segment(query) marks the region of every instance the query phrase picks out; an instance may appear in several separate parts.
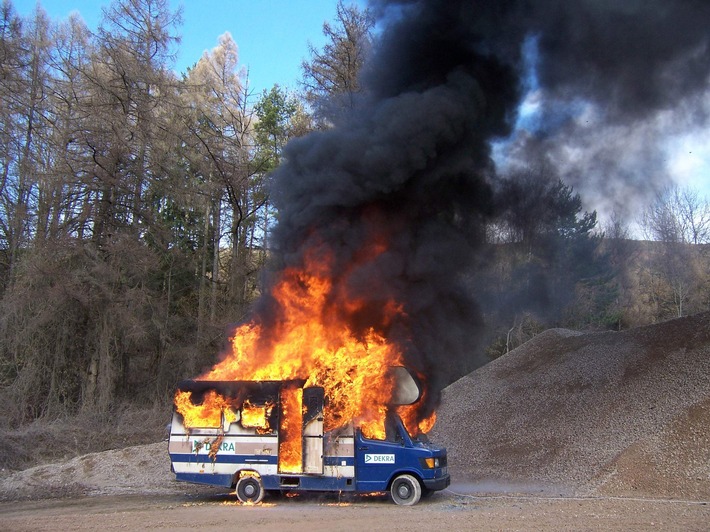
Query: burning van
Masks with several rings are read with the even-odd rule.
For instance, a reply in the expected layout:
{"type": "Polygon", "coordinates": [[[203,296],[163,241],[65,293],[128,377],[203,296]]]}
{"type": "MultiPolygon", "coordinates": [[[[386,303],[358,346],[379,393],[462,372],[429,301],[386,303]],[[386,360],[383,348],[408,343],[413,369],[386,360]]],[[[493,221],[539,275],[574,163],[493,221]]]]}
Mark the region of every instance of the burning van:
{"type": "MultiPolygon", "coordinates": [[[[383,431],[374,431],[356,420],[341,420],[328,424],[329,402],[323,387],[308,385],[305,380],[277,381],[211,381],[189,380],[179,383],[168,445],[172,468],[177,480],[235,488],[239,501],[255,503],[261,501],[266,491],[296,492],[303,491],[332,491],[365,493],[389,491],[394,502],[401,505],[415,505],[422,496],[447,487],[450,482],[445,449],[429,444],[424,435],[412,437],[394,408],[385,413],[383,431]]],[[[405,405],[419,401],[419,390],[408,372],[399,370],[396,404],[405,405]]]]}

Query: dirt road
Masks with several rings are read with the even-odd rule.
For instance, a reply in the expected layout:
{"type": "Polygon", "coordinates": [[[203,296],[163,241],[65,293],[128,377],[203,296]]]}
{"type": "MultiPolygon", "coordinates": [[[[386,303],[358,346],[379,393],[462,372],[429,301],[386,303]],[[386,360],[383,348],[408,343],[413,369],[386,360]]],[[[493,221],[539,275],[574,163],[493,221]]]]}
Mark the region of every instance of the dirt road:
{"type": "Polygon", "coordinates": [[[259,530],[319,531],[346,530],[368,531],[427,530],[432,528],[440,530],[652,530],[707,531],[710,526],[710,503],[630,499],[541,498],[517,496],[473,496],[446,491],[437,494],[413,507],[397,507],[385,496],[343,500],[336,497],[299,496],[291,499],[283,497],[268,497],[258,506],[245,506],[238,503],[232,494],[214,492],[195,496],[110,496],[4,503],[0,504],[2,530],[139,530],[193,530],[198,527],[204,530],[232,529],[236,526],[259,530]]]}

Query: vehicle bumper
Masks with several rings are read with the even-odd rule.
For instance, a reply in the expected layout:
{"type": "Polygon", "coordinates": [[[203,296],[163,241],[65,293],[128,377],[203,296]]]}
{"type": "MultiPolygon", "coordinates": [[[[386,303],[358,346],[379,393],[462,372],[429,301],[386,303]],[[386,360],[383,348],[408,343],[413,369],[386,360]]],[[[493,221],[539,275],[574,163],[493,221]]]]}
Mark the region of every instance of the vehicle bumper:
{"type": "Polygon", "coordinates": [[[450,475],[446,474],[445,476],[433,479],[423,479],[423,483],[425,488],[435,491],[442,490],[450,485],[450,475]]]}

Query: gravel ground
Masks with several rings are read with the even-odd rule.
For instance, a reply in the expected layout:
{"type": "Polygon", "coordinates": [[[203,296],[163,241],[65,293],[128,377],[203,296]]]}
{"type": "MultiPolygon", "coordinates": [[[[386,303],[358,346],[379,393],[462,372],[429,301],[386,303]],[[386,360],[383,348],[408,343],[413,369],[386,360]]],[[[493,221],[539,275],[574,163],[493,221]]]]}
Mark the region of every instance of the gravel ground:
{"type": "Polygon", "coordinates": [[[633,499],[551,499],[527,497],[461,497],[443,491],[412,507],[399,507],[384,498],[339,500],[335,497],[268,498],[258,505],[239,505],[232,497],[221,495],[207,497],[131,496],[91,497],[72,499],[0,503],[3,530],[21,531],[94,530],[257,530],[306,532],[357,531],[415,531],[419,530],[526,531],[552,530],[581,531],[617,530],[625,532],[656,530],[690,532],[707,532],[710,519],[710,507],[699,503],[656,501],[633,499]]]}
{"type": "MultiPolygon", "coordinates": [[[[453,486],[459,493],[489,496],[498,493],[513,495],[650,498],[710,502],[710,313],[619,333],[582,334],[558,329],[545,332],[519,348],[450,385],[445,391],[431,440],[448,446],[453,486]]],[[[166,441],[153,444],[91,454],[10,474],[0,480],[0,500],[13,501],[46,497],[121,496],[130,494],[177,495],[204,494],[208,488],[175,482],[170,469],[166,441]]]]}

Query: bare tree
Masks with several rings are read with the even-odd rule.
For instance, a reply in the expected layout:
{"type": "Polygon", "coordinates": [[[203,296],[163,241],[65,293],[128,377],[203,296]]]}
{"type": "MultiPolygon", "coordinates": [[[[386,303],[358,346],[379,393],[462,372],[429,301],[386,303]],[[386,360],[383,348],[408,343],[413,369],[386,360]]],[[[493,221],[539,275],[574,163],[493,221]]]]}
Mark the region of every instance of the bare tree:
{"type": "Polygon", "coordinates": [[[47,172],[44,166],[47,154],[47,141],[51,131],[50,108],[51,78],[49,74],[50,36],[50,22],[45,12],[38,6],[24,33],[11,34],[21,26],[12,20],[11,11],[4,5],[3,14],[10,18],[3,25],[9,33],[10,41],[3,45],[15,67],[3,85],[2,98],[6,110],[4,121],[10,136],[5,145],[2,182],[0,198],[2,205],[2,230],[4,239],[7,243],[8,267],[11,276],[21,248],[29,246],[35,235],[33,223],[36,219],[36,202],[41,176],[47,172]]]}
{"type": "Polygon", "coordinates": [[[706,198],[701,198],[698,191],[688,187],[674,191],[675,201],[677,203],[683,231],[686,239],[689,243],[696,244],[705,244],[710,242],[710,201],[706,198]]]}
{"type": "Polygon", "coordinates": [[[707,200],[700,197],[697,191],[672,185],[658,193],[653,202],[643,213],[641,226],[647,239],[656,243],[649,255],[648,267],[651,271],[648,277],[657,281],[648,285],[653,292],[651,298],[659,303],[659,317],[663,317],[664,307],[672,308],[672,314],[679,317],[702,309],[702,303],[706,298],[703,287],[707,278],[703,261],[704,249],[700,245],[708,242],[710,235],[710,205],[707,200]]]}
{"type": "Polygon", "coordinates": [[[27,60],[23,49],[22,34],[22,23],[9,2],[2,2],[0,16],[0,67],[0,243],[2,283],[0,286],[6,286],[13,266],[15,250],[18,246],[19,235],[15,235],[15,206],[18,154],[16,143],[20,129],[20,119],[22,106],[18,98],[24,94],[22,76],[27,60]]]}
{"type": "Polygon", "coordinates": [[[267,202],[262,192],[267,167],[262,167],[266,160],[255,156],[255,142],[253,136],[254,112],[249,103],[250,97],[247,74],[239,68],[237,46],[230,34],[226,33],[220,37],[218,45],[212,50],[205,53],[188,75],[186,96],[193,111],[188,126],[194,155],[199,163],[210,197],[210,211],[213,215],[214,228],[211,247],[215,251],[212,269],[212,317],[216,309],[215,295],[220,274],[220,251],[223,240],[229,243],[229,274],[226,278],[231,305],[231,312],[243,312],[250,299],[249,286],[254,273],[252,262],[254,250],[250,245],[257,215],[267,202]]]}
{"type": "Polygon", "coordinates": [[[366,59],[371,46],[371,31],[374,25],[374,20],[368,10],[361,11],[356,5],[347,6],[342,0],[338,0],[335,25],[328,22],[323,23],[323,33],[327,40],[322,50],[318,50],[309,43],[310,60],[302,62],[303,79],[302,83],[305,93],[305,98],[320,119],[328,121],[341,108],[352,108],[355,95],[362,90],[358,77],[366,59]]]}
{"type": "Polygon", "coordinates": [[[710,203],[707,198],[701,198],[698,191],[688,187],[681,187],[674,185],[665,188],[656,195],[651,205],[644,211],[641,224],[647,239],[663,242],[701,244],[710,242],[710,203]]]}
{"type": "Polygon", "coordinates": [[[94,229],[94,240],[100,244],[110,234],[132,226],[137,227],[143,215],[143,192],[149,181],[157,177],[153,172],[155,159],[156,137],[166,130],[164,107],[169,100],[171,80],[169,70],[173,44],[179,39],[170,32],[180,20],[180,13],[170,11],[167,0],[114,0],[110,6],[104,9],[104,18],[98,30],[99,45],[92,59],[91,69],[84,73],[92,86],[91,115],[94,119],[86,141],[95,164],[94,171],[100,183],[94,229]]]}
{"type": "Polygon", "coordinates": [[[179,19],[164,0],[120,0],[110,4],[98,32],[92,35],[77,17],[55,27],[47,23],[40,9],[33,20],[17,18],[6,1],[0,14],[0,177],[0,395],[15,406],[7,418],[13,423],[84,408],[106,410],[125,398],[145,400],[169,389],[176,379],[192,375],[206,363],[195,334],[196,314],[205,314],[208,277],[214,277],[209,321],[232,321],[241,306],[232,304],[229,318],[216,310],[217,281],[223,277],[233,283],[231,301],[246,293],[250,251],[264,173],[252,157],[251,117],[246,86],[240,83],[236,68],[236,45],[225,43],[222,56],[209,58],[199,66],[207,74],[178,82],[170,68],[173,24],[179,19]],[[232,244],[228,253],[221,249],[222,241],[232,244]],[[200,96],[177,98],[180,91],[200,96]],[[10,266],[16,282],[7,283],[10,266]],[[221,265],[228,256],[230,273],[221,265]]]}
{"type": "Polygon", "coordinates": [[[101,272],[98,284],[102,288],[90,303],[99,305],[92,309],[86,341],[87,370],[84,391],[84,404],[107,408],[126,385],[135,352],[131,347],[132,342],[147,335],[149,330],[139,326],[131,336],[126,330],[134,327],[134,318],[143,312],[142,304],[147,304],[146,291],[134,288],[147,286],[138,280],[148,272],[142,268],[153,260],[140,241],[153,227],[153,211],[148,207],[147,192],[151,187],[159,188],[162,177],[160,137],[166,129],[166,106],[170,100],[171,77],[169,71],[171,48],[176,38],[171,34],[180,14],[170,11],[167,0],[114,0],[104,11],[104,17],[99,27],[96,45],[86,69],[82,73],[86,81],[86,96],[83,103],[86,114],[82,138],[78,139],[88,156],[85,177],[90,188],[88,208],[92,222],[91,246],[87,251],[92,267],[101,272]],[[118,311],[115,302],[130,299],[137,306],[133,315],[118,311]]]}

